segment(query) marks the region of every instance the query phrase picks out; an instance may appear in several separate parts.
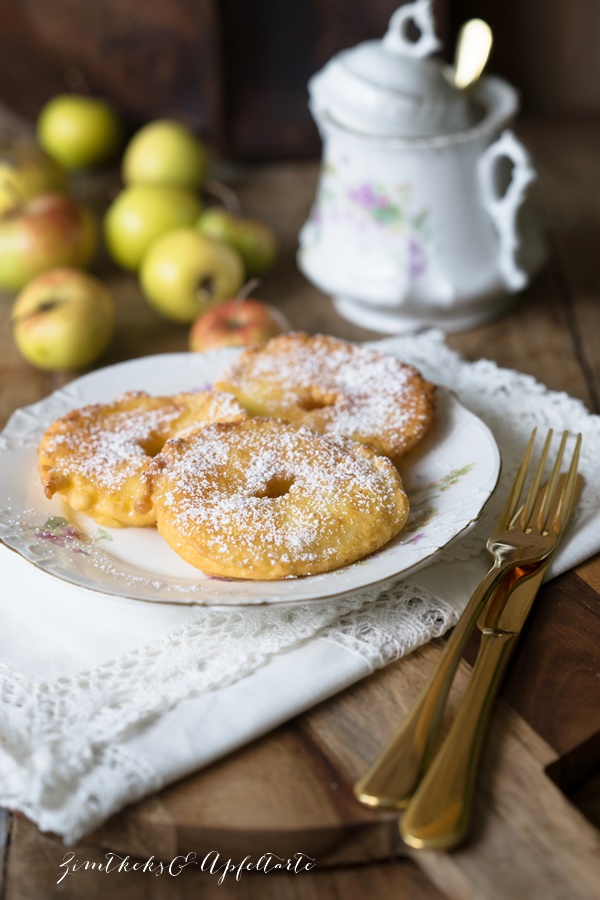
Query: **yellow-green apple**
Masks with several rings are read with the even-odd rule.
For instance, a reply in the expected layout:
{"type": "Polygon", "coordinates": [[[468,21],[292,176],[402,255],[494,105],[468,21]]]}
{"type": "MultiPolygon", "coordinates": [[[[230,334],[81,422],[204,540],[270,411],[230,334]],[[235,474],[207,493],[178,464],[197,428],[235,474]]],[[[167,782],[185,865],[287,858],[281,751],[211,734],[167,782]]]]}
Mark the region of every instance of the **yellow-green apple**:
{"type": "Polygon", "coordinates": [[[64,191],[66,187],[66,179],[64,171],[45,153],[34,143],[28,140],[0,141],[0,214],[15,206],[20,206],[26,200],[43,193],[64,191]]]}
{"type": "Polygon", "coordinates": [[[201,233],[229,244],[238,252],[243,259],[247,276],[261,275],[271,268],[277,255],[277,242],[273,230],[261,221],[236,216],[224,208],[214,206],[204,211],[197,221],[196,226],[201,233]]]}
{"type": "Polygon", "coordinates": [[[204,145],[191,130],[176,121],[168,120],[156,120],[141,128],[132,138],[126,148],[122,163],[122,175],[125,183],[147,183],[162,184],[199,189],[204,181],[208,164],[208,154],[204,145]]]}
{"type": "Polygon", "coordinates": [[[90,262],[95,251],[97,242],[97,228],[93,214],[85,207],[78,204],[66,195],[58,194],[42,194],[0,215],[0,286],[13,290],[18,290],[34,277],[48,269],[65,266],[84,267],[90,262]]]}
{"type": "Polygon", "coordinates": [[[112,105],[103,99],[75,94],[63,94],[53,98],[44,105],[37,120],[37,134],[40,145],[54,160],[67,169],[83,169],[97,167],[112,161],[116,156],[122,144],[123,130],[121,119],[112,105]]]}
{"type": "Polygon", "coordinates": [[[107,211],[104,221],[104,234],[109,251],[114,260],[124,268],[134,271],[138,269],[146,250],[160,235],[182,226],[192,225],[201,210],[201,203],[193,192],[182,188],[149,184],[134,184],[124,189],[114,200],[107,211]]]}
{"type": "Polygon", "coordinates": [[[97,360],[108,346],[114,330],[115,306],[111,294],[100,281],[87,273],[76,269],[62,268],[46,272],[29,283],[18,296],[13,307],[11,318],[15,342],[23,357],[34,366],[46,370],[66,371],[85,367],[97,360]]]}
{"type": "Polygon", "coordinates": [[[140,271],[140,279],[143,292],[152,306],[169,319],[188,325],[200,314],[236,294],[243,282],[244,272],[243,264],[238,254],[226,244],[204,237],[193,228],[173,230],[153,243],[144,257],[140,271]]]}
{"type": "Polygon", "coordinates": [[[270,305],[253,298],[246,298],[227,301],[196,319],[191,328],[189,338],[189,346],[192,351],[201,352],[227,346],[240,346],[265,342],[290,328],[289,323],[281,311],[270,305]]]}

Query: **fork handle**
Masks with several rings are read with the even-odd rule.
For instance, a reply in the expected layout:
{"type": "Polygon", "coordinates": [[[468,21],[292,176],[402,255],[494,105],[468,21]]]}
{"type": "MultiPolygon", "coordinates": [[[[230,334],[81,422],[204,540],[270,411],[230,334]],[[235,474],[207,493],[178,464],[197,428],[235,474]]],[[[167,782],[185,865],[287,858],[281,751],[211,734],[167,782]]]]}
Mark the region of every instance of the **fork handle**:
{"type": "Polygon", "coordinates": [[[454,721],[442,745],[408,807],[400,826],[402,839],[411,846],[422,849],[450,850],[462,843],[468,835],[470,825],[473,795],[477,768],[490,711],[517,638],[513,632],[483,632],[479,651],[470,681],[454,721]]]}
{"type": "Polygon", "coordinates": [[[448,640],[445,648],[415,704],[401,727],[365,775],[355,784],[354,793],[360,801],[369,805],[402,808],[406,806],[428,766],[436,748],[444,709],[453,678],[467,642],[481,612],[509,566],[496,562],[488,572],[473,594],[448,640]]]}

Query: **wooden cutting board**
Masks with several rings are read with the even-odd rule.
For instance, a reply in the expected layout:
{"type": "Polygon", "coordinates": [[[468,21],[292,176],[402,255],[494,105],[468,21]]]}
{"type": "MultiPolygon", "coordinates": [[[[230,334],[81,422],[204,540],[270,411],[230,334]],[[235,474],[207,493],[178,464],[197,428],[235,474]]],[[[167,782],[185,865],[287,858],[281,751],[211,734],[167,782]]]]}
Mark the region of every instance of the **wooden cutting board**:
{"type": "MultiPolygon", "coordinates": [[[[476,798],[473,837],[465,847],[452,855],[408,850],[398,837],[398,813],[368,810],[354,799],[351,787],[400,723],[444,645],[437,640],[215,765],[164,790],[115,817],[87,840],[91,845],[146,859],[152,854],[166,860],[193,850],[201,857],[212,850],[236,861],[270,852],[287,859],[299,851],[315,859],[319,868],[411,855],[429,881],[446,896],[465,898],[563,898],[587,900],[600,894],[600,834],[593,823],[600,824],[600,676],[600,557],[543,587],[512,664],[501,701],[497,705],[484,754],[476,798]]],[[[469,663],[462,663],[449,708],[454,708],[469,675],[469,663]]],[[[472,659],[477,647],[474,642],[466,655],[472,659]]]]}

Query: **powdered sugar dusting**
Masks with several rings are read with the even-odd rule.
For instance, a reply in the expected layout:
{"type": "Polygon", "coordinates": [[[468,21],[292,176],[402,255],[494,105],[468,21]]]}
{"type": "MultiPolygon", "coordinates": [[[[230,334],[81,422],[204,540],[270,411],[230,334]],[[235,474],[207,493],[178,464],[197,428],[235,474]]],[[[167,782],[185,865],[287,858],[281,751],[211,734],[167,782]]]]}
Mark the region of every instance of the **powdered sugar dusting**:
{"type": "Polygon", "coordinates": [[[233,396],[224,392],[184,393],[167,397],[150,396],[142,392],[128,392],[110,404],[92,404],[76,410],[53,424],[43,443],[43,454],[58,469],[74,473],[95,487],[113,492],[120,490],[129,479],[137,477],[174,433],[189,433],[205,422],[238,417],[243,411],[233,396]]]}
{"type": "Polygon", "coordinates": [[[110,490],[117,490],[130,478],[136,476],[148,460],[147,446],[154,440],[165,442],[172,424],[181,414],[181,409],[173,403],[156,408],[130,409],[125,412],[117,410],[100,415],[98,407],[92,406],[80,409],[76,428],[72,430],[62,430],[50,437],[45,446],[46,454],[68,459],[79,475],[95,485],[110,490]]]}
{"type": "Polygon", "coordinates": [[[393,458],[417,443],[431,425],[433,413],[433,387],[425,381],[414,368],[389,355],[325,335],[310,336],[298,333],[279,336],[262,348],[250,350],[243,354],[218,384],[223,389],[233,391],[243,405],[256,404],[254,411],[308,424],[320,431],[344,435],[370,444],[393,458]]]}
{"type": "Polygon", "coordinates": [[[242,570],[283,565],[291,575],[313,563],[316,572],[355,560],[388,541],[403,525],[408,507],[398,475],[389,461],[348,440],[318,435],[305,426],[299,427],[272,420],[250,419],[232,425],[210,426],[185,441],[175,440],[166,445],[161,473],[156,477],[154,494],[159,530],[164,522],[176,541],[196,547],[201,557],[222,561],[228,574],[230,563],[242,570]]]}

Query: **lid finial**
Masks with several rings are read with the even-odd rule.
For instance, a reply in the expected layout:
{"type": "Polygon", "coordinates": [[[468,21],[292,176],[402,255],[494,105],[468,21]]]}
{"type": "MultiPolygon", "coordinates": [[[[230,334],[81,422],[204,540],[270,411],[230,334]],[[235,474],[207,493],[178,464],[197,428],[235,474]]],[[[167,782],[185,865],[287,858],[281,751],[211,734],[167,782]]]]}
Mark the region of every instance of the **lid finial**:
{"type": "Polygon", "coordinates": [[[385,35],[382,42],[386,48],[405,56],[418,57],[425,57],[440,49],[442,45],[436,36],[432,8],[432,0],[414,0],[414,2],[404,4],[392,15],[385,35]],[[411,40],[408,35],[408,26],[412,22],[418,27],[419,35],[415,41],[411,40]]]}

